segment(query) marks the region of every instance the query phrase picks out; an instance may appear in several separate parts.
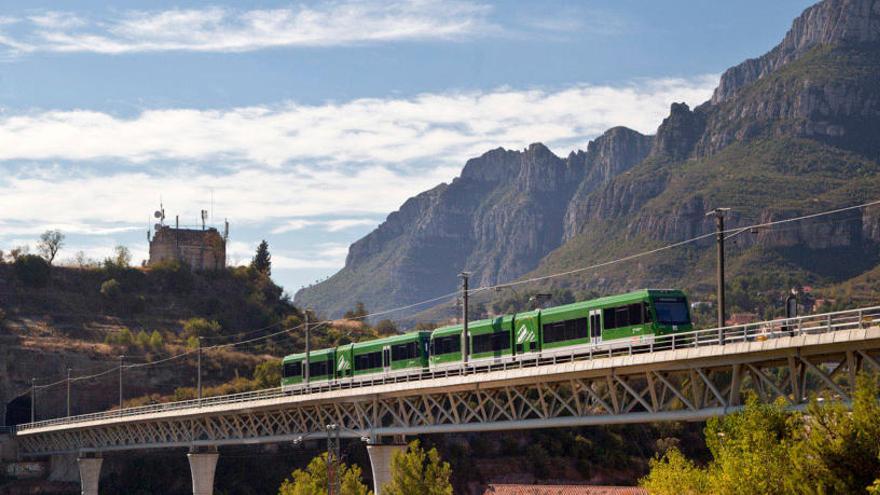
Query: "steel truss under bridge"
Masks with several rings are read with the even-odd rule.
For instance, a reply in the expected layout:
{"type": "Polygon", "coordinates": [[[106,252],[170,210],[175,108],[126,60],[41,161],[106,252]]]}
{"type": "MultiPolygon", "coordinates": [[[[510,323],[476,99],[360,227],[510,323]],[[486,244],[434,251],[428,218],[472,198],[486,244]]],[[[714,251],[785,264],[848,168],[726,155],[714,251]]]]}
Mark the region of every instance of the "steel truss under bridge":
{"type": "Polygon", "coordinates": [[[342,381],[299,390],[272,390],[46,421],[18,427],[19,450],[26,455],[281,442],[323,437],[326,424],[338,425],[342,436],[374,439],[384,436],[648,422],[667,420],[698,420],[739,410],[747,393],[753,392],[763,401],[784,400],[791,408],[802,408],[814,394],[843,403],[850,401],[859,371],[880,372],[880,307],[680,334],[673,339],[623,348],[590,348],[534,358],[486,363],[405,377],[389,376],[358,383],[342,381]]]}

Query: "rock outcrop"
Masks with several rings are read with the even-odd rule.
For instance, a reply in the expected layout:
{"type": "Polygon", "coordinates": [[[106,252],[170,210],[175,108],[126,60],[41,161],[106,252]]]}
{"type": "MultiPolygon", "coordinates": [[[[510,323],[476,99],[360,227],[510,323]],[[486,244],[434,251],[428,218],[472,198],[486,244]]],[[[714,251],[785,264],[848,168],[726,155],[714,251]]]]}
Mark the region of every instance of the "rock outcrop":
{"type": "MultiPolygon", "coordinates": [[[[608,242],[623,242],[631,248],[642,243],[674,242],[712,231],[713,223],[704,213],[718,206],[733,206],[728,222],[731,227],[813,210],[818,205],[831,206],[880,194],[880,181],[865,180],[880,174],[880,86],[876,82],[880,67],[880,0],[826,0],[805,10],[779,45],[763,56],[726,70],[711,100],[692,109],[684,103],[675,103],[653,137],[623,128],[613,128],[562,160],[538,143],[523,151],[493,150],[467,163],[459,179],[410,199],[374,232],[352,245],[345,268],[327,281],[299,292],[295,300],[336,315],[362,300],[371,307],[390,307],[414,302],[455,290],[459,270],[473,271],[475,286],[509,281],[535,270],[597,261],[591,253],[606,250],[608,242]]],[[[813,250],[876,246],[880,230],[875,215],[867,215],[845,225],[805,224],[797,229],[739,236],[737,245],[784,249],[796,245],[813,250]]],[[[638,277],[629,273],[625,283],[639,284],[638,277]]],[[[680,266],[670,273],[684,273],[680,266]]]]}

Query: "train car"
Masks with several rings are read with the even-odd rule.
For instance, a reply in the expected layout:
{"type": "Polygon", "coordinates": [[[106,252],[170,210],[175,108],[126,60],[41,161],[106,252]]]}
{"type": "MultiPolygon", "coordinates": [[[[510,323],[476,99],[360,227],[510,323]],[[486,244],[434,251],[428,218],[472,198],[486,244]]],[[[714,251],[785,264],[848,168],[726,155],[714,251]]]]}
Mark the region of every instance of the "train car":
{"type": "MultiPolygon", "coordinates": [[[[557,349],[586,345],[609,347],[634,344],[649,344],[658,336],[692,330],[688,302],[683,292],[676,290],[643,289],[638,291],[555,307],[539,311],[537,317],[540,328],[540,348],[543,353],[557,349]]],[[[518,314],[515,321],[519,327],[518,314]]]]}
{"type": "Polygon", "coordinates": [[[462,362],[461,337],[463,329],[463,325],[454,325],[436,329],[431,332],[429,354],[430,369],[455,366],[462,362]]]}
{"type": "MultiPolygon", "coordinates": [[[[469,356],[471,361],[476,362],[490,361],[495,362],[512,357],[514,353],[513,336],[513,315],[507,315],[494,318],[474,321],[469,323],[470,352],[469,356]]],[[[459,364],[462,360],[461,344],[462,324],[438,329],[431,333],[430,364],[431,370],[459,364]]]]}
{"type": "MultiPolygon", "coordinates": [[[[310,382],[315,382],[332,380],[336,378],[336,348],[330,348],[313,351],[310,353],[309,366],[309,374],[310,382]]],[[[282,386],[289,386],[304,383],[305,353],[300,353],[287,356],[282,360],[282,386]]]]}
{"type": "Polygon", "coordinates": [[[425,369],[428,365],[428,359],[430,332],[420,331],[352,344],[338,348],[337,369],[337,378],[342,378],[381,373],[387,373],[406,372],[415,369],[425,369]]]}
{"type": "MultiPolygon", "coordinates": [[[[693,330],[686,294],[678,290],[643,289],[633,292],[570,304],[469,322],[469,362],[478,363],[511,360],[530,355],[538,356],[575,352],[592,346],[603,348],[649,344],[658,337],[693,330]]],[[[309,377],[313,381],[343,379],[376,374],[411,373],[429,368],[433,370],[459,366],[462,362],[461,336],[464,327],[460,324],[436,329],[432,332],[415,332],[311,352],[309,377]]],[[[282,386],[302,384],[305,353],[284,357],[282,386]]]]}

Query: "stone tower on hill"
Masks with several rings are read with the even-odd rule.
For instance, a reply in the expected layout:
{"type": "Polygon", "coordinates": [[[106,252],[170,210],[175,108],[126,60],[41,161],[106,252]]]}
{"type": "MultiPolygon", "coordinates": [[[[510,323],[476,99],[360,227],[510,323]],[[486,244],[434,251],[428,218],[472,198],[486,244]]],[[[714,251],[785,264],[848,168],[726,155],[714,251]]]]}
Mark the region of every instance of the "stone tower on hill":
{"type": "MultiPolygon", "coordinates": [[[[155,225],[155,233],[149,241],[149,259],[148,266],[153,266],[165,262],[177,261],[188,266],[193,270],[204,271],[220,270],[226,266],[226,243],[228,236],[228,221],[223,235],[215,228],[211,227],[205,228],[203,221],[202,229],[189,229],[173,227],[159,223],[155,225]]],[[[161,210],[161,217],[164,221],[164,210],[161,210]]]]}

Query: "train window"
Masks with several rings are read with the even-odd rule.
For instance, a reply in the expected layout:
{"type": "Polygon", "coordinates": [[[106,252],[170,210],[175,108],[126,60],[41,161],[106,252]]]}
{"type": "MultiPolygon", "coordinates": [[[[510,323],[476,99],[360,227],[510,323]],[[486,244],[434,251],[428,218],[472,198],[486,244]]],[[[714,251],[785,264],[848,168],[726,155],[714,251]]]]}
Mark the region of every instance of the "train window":
{"type": "Polygon", "coordinates": [[[358,355],[354,356],[354,364],[355,370],[365,370],[382,367],[382,352],[380,351],[358,355]]]}
{"type": "Polygon", "coordinates": [[[283,377],[287,378],[292,377],[302,377],[302,361],[297,361],[295,362],[289,362],[284,364],[283,369],[283,377]]]}
{"type": "Polygon", "coordinates": [[[659,323],[673,325],[681,325],[690,323],[690,317],[688,307],[685,298],[676,298],[668,297],[666,298],[655,298],[654,303],[659,323]]]}
{"type": "Polygon", "coordinates": [[[474,354],[499,351],[510,349],[510,334],[507,330],[503,332],[497,332],[472,336],[472,348],[471,352],[474,354]]]}
{"type": "Polygon", "coordinates": [[[418,342],[413,342],[391,346],[391,357],[392,361],[405,360],[413,359],[418,357],[418,342]]]}
{"type": "Polygon", "coordinates": [[[614,308],[606,308],[603,310],[604,328],[609,329],[638,325],[651,321],[649,309],[645,303],[636,303],[628,305],[614,308]]]}
{"type": "Polygon", "coordinates": [[[438,337],[433,342],[435,355],[439,355],[460,352],[461,348],[461,337],[457,335],[438,337]]]}
{"type": "Polygon", "coordinates": [[[309,367],[310,377],[317,377],[331,374],[332,367],[333,361],[326,361],[309,362],[309,367]]]}
{"type": "Polygon", "coordinates": [[[550,343],[571,340],[588,338],[588,329],[587,318],[580,318],[578,319],[568,320],[547,324],[543,326],[543,339],[545,343],[550,343]]]}

